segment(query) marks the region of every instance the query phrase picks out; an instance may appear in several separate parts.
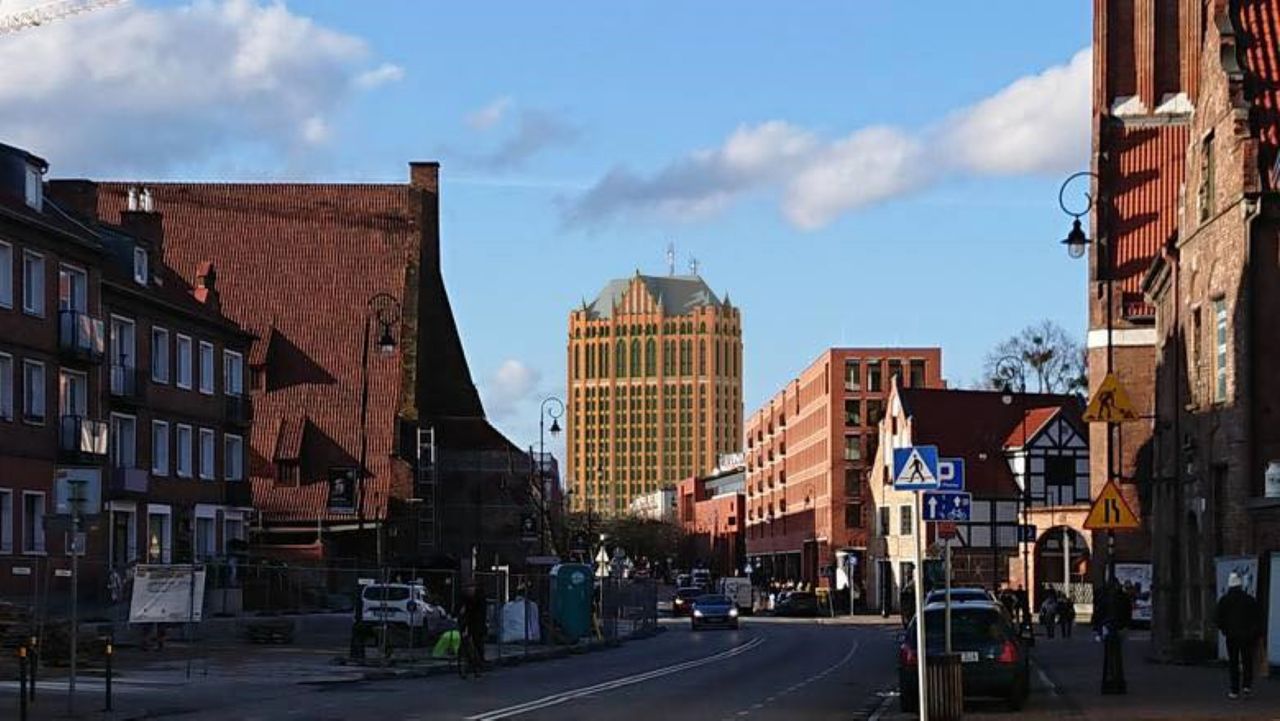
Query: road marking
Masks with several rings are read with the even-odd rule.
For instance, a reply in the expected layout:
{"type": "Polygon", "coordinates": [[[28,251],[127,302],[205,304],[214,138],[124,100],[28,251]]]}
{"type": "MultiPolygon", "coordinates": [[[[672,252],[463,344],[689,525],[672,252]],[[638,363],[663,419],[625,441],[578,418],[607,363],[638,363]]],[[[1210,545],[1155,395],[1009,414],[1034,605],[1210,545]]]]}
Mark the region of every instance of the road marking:
{"type": "Polygon", "coordinates": [[[1055,697],[1060,696],[1059,690],[1057,686],[1038,663],[1032,661],[1031,663],[1034,667],[1040,680],[1047,686],[1051,695],[1055,697]]]}
{"type": "Polygon", "coordinates": [[[868,721],[879,721],[888,710],[893,700],[893,696],[886,696],[869,718],[868,721]]]}
{"type": "Polygon", "coordinates": [[[636,684],[705,665],[729,659],[747,652],[759,646],[764,642],[763,638],[757,637],[751,641],[716,654],[639,674],[615,679],[590,686],[558,693],[527,702],[466,717],[468,721],[495,721],[566,703],[579,698],[636,684]]]}

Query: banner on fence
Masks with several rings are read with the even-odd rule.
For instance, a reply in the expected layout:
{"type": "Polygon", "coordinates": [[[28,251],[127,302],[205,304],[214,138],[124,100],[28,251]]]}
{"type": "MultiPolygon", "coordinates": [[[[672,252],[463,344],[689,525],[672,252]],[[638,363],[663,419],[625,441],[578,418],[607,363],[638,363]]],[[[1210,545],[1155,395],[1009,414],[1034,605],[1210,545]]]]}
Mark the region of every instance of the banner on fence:
{"type": "Polygon", "coordinates": [[[130,623],[181,623],[201,621],[204,601],[205,573],[204,567],[187,565],[139,565],[135,568],[129,619],[130,623]]]}

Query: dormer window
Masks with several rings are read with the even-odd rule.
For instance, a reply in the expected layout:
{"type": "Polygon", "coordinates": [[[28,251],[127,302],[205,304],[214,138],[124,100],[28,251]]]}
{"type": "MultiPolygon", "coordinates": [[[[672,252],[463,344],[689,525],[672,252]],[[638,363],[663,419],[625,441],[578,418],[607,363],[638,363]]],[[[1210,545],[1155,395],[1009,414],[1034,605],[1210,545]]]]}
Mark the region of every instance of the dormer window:
{"type": "Polygon", "coordinates": [[[25,188],[25,201],[28,206],[38,211],[42,211],[43,199],[42,174],[40,170],[36,165],[26,165],[25,188]]]}
{"type": "Polygon", "coordinates": [[[133,255],[133,277],[136,283],[143,286],[148,285],[149,273],[148,252],[145,248],[135,247],[133,255]]]}

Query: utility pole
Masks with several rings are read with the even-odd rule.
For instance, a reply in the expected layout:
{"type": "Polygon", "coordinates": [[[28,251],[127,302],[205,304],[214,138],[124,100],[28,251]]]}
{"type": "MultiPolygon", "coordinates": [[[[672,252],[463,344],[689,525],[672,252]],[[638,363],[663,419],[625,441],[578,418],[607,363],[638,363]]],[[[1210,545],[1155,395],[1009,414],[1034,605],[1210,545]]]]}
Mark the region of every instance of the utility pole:
{"type": "Polygon", "coordinates": [[[83,500],[81,492],[85,481],[78,479],[68,479],[71,493],[69,500],[71,508],[71,601],[69,677],[68,688],[68,713],[74,715],[77,674],[78,648],[78,597],[79,559],[84,547],[83,540],[80,534],[80,505],[83,500]]]}

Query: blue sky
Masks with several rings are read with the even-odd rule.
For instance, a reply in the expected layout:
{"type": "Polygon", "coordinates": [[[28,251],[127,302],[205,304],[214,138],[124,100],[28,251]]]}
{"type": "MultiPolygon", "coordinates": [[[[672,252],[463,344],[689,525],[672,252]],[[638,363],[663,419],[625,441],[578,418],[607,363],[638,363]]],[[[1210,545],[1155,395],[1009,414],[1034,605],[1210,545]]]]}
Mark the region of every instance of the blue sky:
{"type": "Polygon", "coordinates": [[[1083,335],[1086,271],[1056,244],[1069,226],[1056,204],[1058,184],[1071,170],[1087,166],[1088,60],[1089,2],[874,3],[868,2],[748,3],[423,2],[416,0],[197,3],[136,1],[131,4],[0,40],[0,56],[48,52],[50,64],[78,67],[36,36],[145,47],[136,60],[78,61],[95,72],[21,88],[22,77],[0,80],[0,102],[45,110],[41,123],[17,110],[0,110],[0,135],[48,156],[57,175],[404,181],[409,159],[441,160],[444,272],[474,374],[495,420],[519,445],[537,441],[537,399],[564,388],[564,334],[568,310],[618,275],[665,272],[664,247],[674,242],[682,269],[696,255],[707,283],[743,308],[748,412],[829,345],[941,345],[945,376],[956,385],[975,379],[987,348],[1024,326],[1047,317],[1083,335]],[[106,115],[106,130],[49,118],[61,100],[126,97],[106,115]],[[101,132],[143,135],[114,156],[92,149],[101,132]],[[184,80],[182,60],[166,66],[165,56],[205,58],[184,80]]]}

